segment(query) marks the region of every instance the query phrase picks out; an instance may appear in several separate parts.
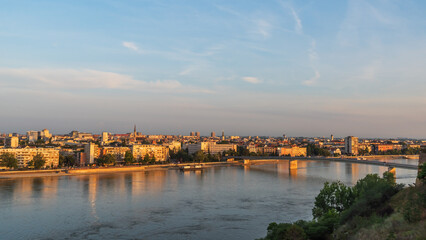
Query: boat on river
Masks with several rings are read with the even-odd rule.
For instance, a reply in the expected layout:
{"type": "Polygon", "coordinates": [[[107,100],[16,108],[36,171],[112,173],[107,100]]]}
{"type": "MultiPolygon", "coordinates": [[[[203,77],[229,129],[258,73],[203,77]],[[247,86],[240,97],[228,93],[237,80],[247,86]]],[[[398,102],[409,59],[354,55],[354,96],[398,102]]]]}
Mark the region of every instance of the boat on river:
{"type": "Polygon", "coordinates": [[[180,169],[182,171],[189,171],[200,170],[204,169],[204,166],[202,165],[184,165],[186,166],[181,166],[180,169]]]}

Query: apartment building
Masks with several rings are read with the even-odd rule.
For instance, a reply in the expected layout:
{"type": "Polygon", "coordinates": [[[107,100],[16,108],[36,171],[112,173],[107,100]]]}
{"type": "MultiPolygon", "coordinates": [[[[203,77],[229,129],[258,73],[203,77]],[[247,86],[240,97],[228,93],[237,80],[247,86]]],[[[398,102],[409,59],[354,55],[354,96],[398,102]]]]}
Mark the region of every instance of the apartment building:
{"type": "Polygon", "coordinates": [[[192,144],[188,144],[188,154],[192,154],[198,151],[202,151],[206,153],[214,154],[221,153],[225,151],[230,150],[237,151],[237,145],[235,144],[216,144],[216,142],[198,142],[200,143],[192,144]]]}
{"type": "Polygon", "coordinates": [[[44,166],[50,166],[57,167],[59,163],[59,151],[58,149],[50,148],[13,148],[15,149],[10,148],[6,148],[4,149],[0,149],[0,155],[4,153],[9,153],[13,154],[18,161],[18,167],[27,167],[29,162],[33,160],[34,156],[38,155],[36,154],[41,154],[46,162],[44,166]]]}
{"type": "Polygon", "coordinates": [[[132,150],[128,147],[103,147],[101,153],[102,151],[102,155],[110,154],[111,155],[116,156],[116,161],[119,162],[123,162],[126,152],[132,150]]]}
{"type": "Polygon", "coordinates": [[[151,157],[155,157],[156,161],[167,161],[169,158],[169,148],[164,146],[158,145],[133,145],[131,150],[134,157],[136,159],[144,158],[147,155],[151,157]]]}
{"type": "Polygon", "coordinates": [[[290,146],[287,146],[283,147],[278,147],[277,150],[278,156],[292,156],[290,157],[304,156],[304,158],[307,154],[307,149],[306,147],[290,146]]]}
{"type": "Polygon", "coordinates": [[[85,163],[88,164],[93,164],[95,163],[95,159],[99,157],[101,153],[100,149],[96,144],[92,143],[89,143],[85,145],[84,148],[85,158],[86,156],[85,163]]]}
{"type": "Polygon", "coordinates": [[[349,136],[345,138],[345,150],[346,154],[351,155],[358,155],[358,138],[359,137],[349,136]]]}

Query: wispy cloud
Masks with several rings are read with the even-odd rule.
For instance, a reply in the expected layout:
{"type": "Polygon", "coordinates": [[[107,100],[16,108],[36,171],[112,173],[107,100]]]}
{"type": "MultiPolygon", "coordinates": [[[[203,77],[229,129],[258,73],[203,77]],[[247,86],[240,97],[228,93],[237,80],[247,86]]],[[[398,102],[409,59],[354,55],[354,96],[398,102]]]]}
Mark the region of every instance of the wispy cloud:
{"type": "Polygon", "coordinates": [[[266,38],[270,37],[272,28],[272,25],[267,21],[263,19],[259,19],[254,21],[256,26],[256,32],[265,38],[266,38]]]}
{"type": "Polygon", "coordinates": [[[290,9],[295,22],[295,31],[300,34],[304,33],[303,32],[303,28],[301,20],[298,15],[296,11],[291,7],[290,9]]]}
{"type": "Polygon", "coordinates": [[[312,39],[310,48],[308,49],[309,59],[311,62],[312,63],[314,61],[318,60],[318,54],[316,48],[316,43],[315,39],[312,39]]]}
{"type": "Polygon", "coordinates": [[[179,81],[171,80],[144,81],[135,79],[131,76],[123,74],[87,69],[80,70],[78,69],[34,69],[28,68],[24,69],[14,68],[0,68],[0,86],[7,88],[22,88],[37,89],[80,90],[100,89],[123,90],[157,92],[196,92],[211,93],[211,91],[190,86],[183,86],[179,81]]]}
{"type": "Polygon", "coordinates": [[[123,46],[129,49],[139,53],[143,53],[142,52],[137,45],[133,42],[131,42],[124,41],[122,42],[122,46],[123,46]]]}
{"type": "Polygon", "coordinates": [[[258,84],[262,82],[261,80],[255,77],[251,77],[247,76],[248,77],[243,77],[242,79],[247,82],[253,84],[258,84]]]}
{"type": "Polygon", "coordinates": [[[351,47],[356,46],[361,42],[379,38],[379,34],[377,30],[383,29],[387,26],[394,28],[398,25],[399,18],[393,15],[388,11],[386,11],[391,3],[388,1],[377,1],[377,2],[362,0],[358,0],[354,1],[349,1],[345,18],[341,24],[337,37],[339,44],[346,47],[351,47]]]}
{"type": "Polygon", "coordinates": [[[321,76],[319,71],[317,70],[315,70],[315,76],[314,76],[308,80],[304,81],[302,84],[306,86],[312,86],[316,85],[318,80],[320,77],[321,76]]]}

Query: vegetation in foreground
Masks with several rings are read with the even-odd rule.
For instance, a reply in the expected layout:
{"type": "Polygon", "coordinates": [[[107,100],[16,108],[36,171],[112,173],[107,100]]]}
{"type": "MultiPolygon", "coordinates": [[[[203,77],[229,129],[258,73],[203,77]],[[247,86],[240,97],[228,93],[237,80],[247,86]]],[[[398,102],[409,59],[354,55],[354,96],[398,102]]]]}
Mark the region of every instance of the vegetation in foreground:
{"type": "Polygon", "coordinates": [[[404,239],[426,239],[426,164],[422,164],[418,176],[421,184],[417,186],[410,186],[404,189],[402,184],[396,184],[393,173],[385,172],[381,178],[376,174],[370,174],[358,181],[355,186],[349,187],[340,182],[325,183],[323,188],[315,199],[313,211],[313,221],[300,220],[292,223],[270,223],[267,229],[267,236],[262,240],[276,240],[295,239],[299,240],[312,239],[404,239]]]}

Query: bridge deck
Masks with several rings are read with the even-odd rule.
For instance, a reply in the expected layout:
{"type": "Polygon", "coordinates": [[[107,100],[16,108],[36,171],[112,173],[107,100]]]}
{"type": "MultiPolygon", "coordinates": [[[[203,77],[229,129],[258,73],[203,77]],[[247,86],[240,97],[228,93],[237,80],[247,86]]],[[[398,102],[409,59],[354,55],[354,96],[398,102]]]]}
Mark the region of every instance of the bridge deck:
{"type": "Polygon", "coordinates": [[[316,157],[282,157],[274,156],[264,157],[242,156],[238,156],[234,157],[227,157],[227,159],[232,158],[236,159],[259,160],[290,160],[319,161],[324,161],[345,162],[361,164],[367,164],[374,165],[391,167],[409,169],[417,170],[418,166],[417,165],[405,164],[389,162],[385,162],[374,160],[361,160],[350,158],[338,158],[316,157]]]}

